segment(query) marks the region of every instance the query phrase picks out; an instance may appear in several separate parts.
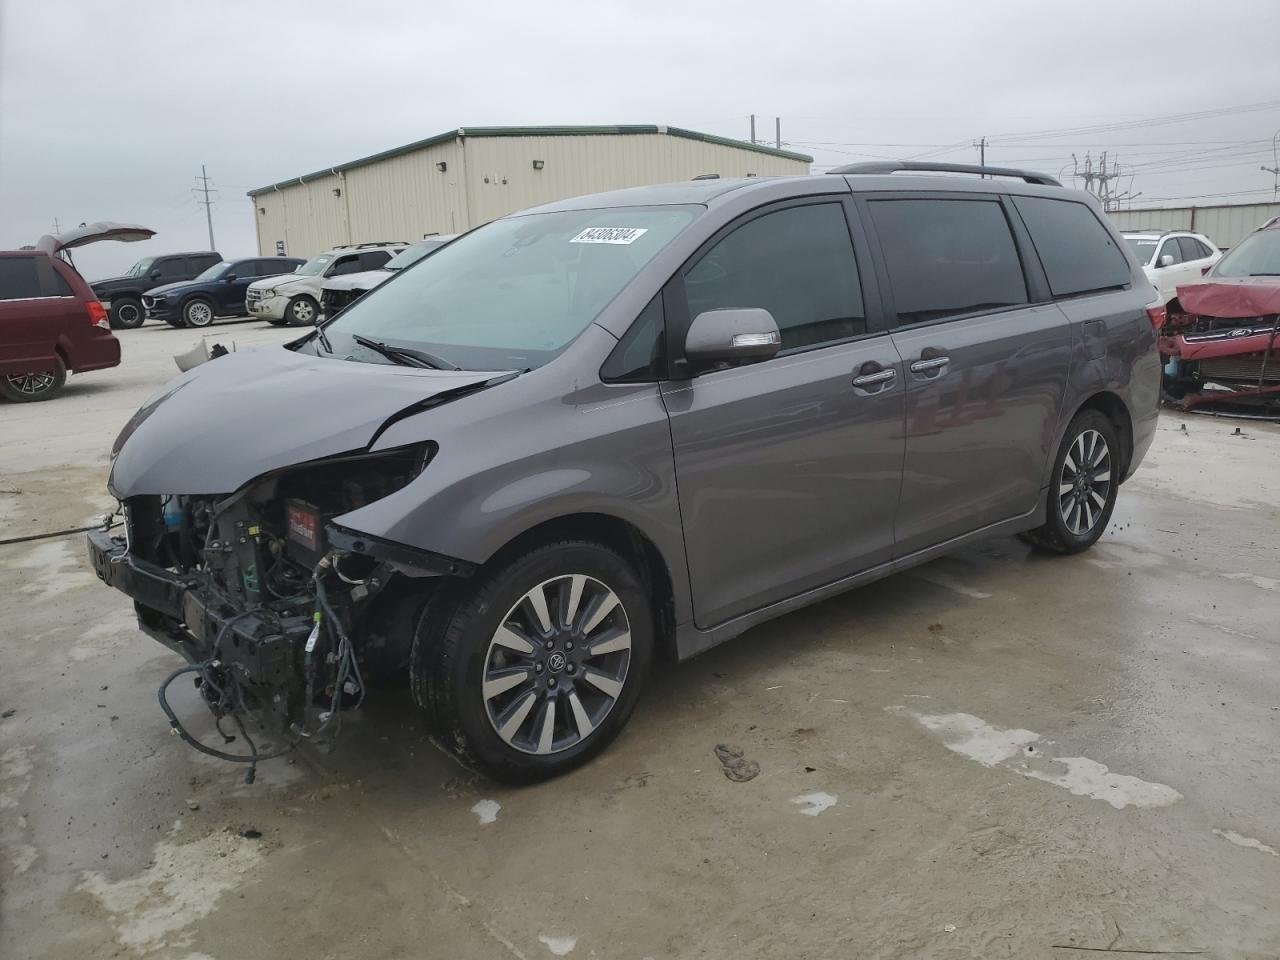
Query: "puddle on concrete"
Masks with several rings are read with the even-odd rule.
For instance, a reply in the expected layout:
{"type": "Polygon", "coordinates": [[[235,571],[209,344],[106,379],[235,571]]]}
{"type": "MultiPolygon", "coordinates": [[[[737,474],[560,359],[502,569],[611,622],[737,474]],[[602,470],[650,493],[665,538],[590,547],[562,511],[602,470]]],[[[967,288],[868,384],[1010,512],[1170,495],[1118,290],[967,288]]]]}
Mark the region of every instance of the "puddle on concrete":
{"type": "Polygon", "coordinates": [[[1223,830],[1215,828],[1212,832],[1216,835],[1235,845],[1245,848],[1257,850],[1280,858],[1280,851],[1256,839],[1244,836],[1232,830],[1223,830]]]}
{"type": "Polygon", "coordinates": [[[989,767],[1005,767],[1027,778],[1036,779],[1065,789],[1073,794],[1103,801],[1118,809],[1168,806],[1183,798],[1178,791],[1168,786],[1113,772],[1105,765],[1085,757],[1047,757],[1035,744],[1052,744],[1039,734],[1029,730],[998,728],[975,716],[963,713],[939,715],[923,715],[899,706],[885,708],[890,712],[907,714],[936,736],[949,749],[989,767]]]}
{"type": "Polygon", "coordinates": [[[475,803],[471,808],[471,812],[476,815],[481,825],[487,825],[495,822],[502,805],[492,799],[483,799],[475,803]]]}
{"type": "Polygon", "coordinates": [[[825,792],[815,792],[815,793],[799,796],[792,798],[790,802],[802,806],[797,812],[811,816],[817,816],[837,803],[838,797],[825,792]]]}
{"type": "Polygon", "coordinates": [[[113,881],[104,873],[85,871],[77,888],[91,895],[111,917],[118,941],[126,948],[145,954],[167,947],[187,946],[191,936],[182,932],[214,911],[221,896],[243,884],[243,876],[259,864],[264,855],[262,845],[225,831],[183,845],[165,839],[155,845],[150,866],[136,876],[113,881]]]}

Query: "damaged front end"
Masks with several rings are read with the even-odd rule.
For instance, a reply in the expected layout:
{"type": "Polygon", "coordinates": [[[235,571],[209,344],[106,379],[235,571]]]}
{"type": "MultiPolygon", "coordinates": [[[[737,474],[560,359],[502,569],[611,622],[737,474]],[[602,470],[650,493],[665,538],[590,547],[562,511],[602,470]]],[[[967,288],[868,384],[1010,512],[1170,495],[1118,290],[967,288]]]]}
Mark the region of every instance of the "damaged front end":
{"type": "Polygon", "coordinates": [[[1181,409],[1190,410],[1208,406],[1218,411],[1268,417],[1280,416],[1280,351],[1276,350],[1280,332],[1280,283],[1271,277],[1219,279],[1178,288],[1178,296],[1160,333],[1159,347],[1164,365],[1164,389],[1167,402],[1181,409]]]}
{"type": "Polygon", "coordinates": [[[370,677],[404,669],[413,627],[434,582],[423,578],[469,575],[470,564],[348,530],[334,520],[403,488],[422,472],[435,452],[431,442],[377,452],[335,456],[273,471],[226,495],[136,495],[124,498],[124,536],[96,530],[87,537],[90,559],[100,579],[134,598],[140,628],[188,661],[161,686],[160,701],[174,731],[203,752],[250,765],[249,780],[257,763],[291,749],[304,739],[327,745],[338,731],[342,712],[361,705],[370,677]],[[233,723],[242,742],[234,753],[206,746],[189,735],[167,702],[167,686],[183,674],[191,674],[228,744],[235,738],[224,724],[233,723]],[[272,746],[260,749],[244,726],[249,717],[266,731],[272,746]]]}

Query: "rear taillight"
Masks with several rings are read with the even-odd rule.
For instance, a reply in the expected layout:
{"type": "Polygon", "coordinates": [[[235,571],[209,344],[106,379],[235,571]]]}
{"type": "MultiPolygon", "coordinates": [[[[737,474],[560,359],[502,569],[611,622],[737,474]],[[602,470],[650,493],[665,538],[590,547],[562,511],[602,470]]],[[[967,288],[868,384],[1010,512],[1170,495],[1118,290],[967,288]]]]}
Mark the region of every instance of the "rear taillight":
{"type": "Polygon", "coordinates": [[[1158,331],[1163,327],[1167,320],[1168,315],[1167,308],[1163,303],[1157,301],[1146,306],[1146,312],[1151,323],[1154,329],[1158,331]]]}
{"type": "Polygon", "coordinates": [[[101,303],[97,300],[87,301],[87,311],[91,325],[105,329],[110,329],[109,321],[107,312],[101,303]]]}

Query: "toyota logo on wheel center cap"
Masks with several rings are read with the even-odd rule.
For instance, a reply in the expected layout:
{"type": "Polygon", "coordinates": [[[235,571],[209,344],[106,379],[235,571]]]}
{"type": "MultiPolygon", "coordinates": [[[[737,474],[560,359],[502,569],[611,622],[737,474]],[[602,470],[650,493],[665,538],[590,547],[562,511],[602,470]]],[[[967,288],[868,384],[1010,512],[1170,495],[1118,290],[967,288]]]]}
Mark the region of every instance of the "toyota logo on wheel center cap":
{"type": "Polygon", "coordinates": [[[550,671],[554,673],[559,673],[565,668],[567,661],[563,652],[555,651],[547,658],[547,666],[550,671]]]}

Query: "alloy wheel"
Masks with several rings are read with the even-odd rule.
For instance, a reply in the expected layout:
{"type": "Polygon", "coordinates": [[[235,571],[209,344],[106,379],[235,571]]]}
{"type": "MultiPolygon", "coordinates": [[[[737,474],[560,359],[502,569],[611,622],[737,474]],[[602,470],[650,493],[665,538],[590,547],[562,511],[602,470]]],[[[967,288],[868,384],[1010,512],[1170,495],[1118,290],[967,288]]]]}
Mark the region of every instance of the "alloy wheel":
{"type": "Polygon", "coordinates": [[[191,326],[202,327],[210,324],[214,318],[212,308],[203,301],[194,301],[186,307],[185,318],[191,326]]]}
{"type": "Polygon", "coordinates": [[[8,375],[6,379],[9,385],[17,392],[28,396],[37,396],[52,389],[57,379],[54,373],[50,371],[8,375]]]}
{"type": "Polygon", "coordinates": [[[1112,482],[1110,452],[1106,441],[1097,430],[1089,429],[1082,432],[1071,446],[1064,460],[1059,480],[1059,495],[1060,515],[1065,526],[1074,536],[1084,536],[1098,523],[1106,507],[1112,482]]]}
{"type": "Polygon", "coordinates": [[[630,621],[617,594],[600,580],[581,574],[569,574],[546,580],[529,590],[508,612],[492,636],[486,656],[481,693],[490,724],[501,739],[515,750],[540,755],[559,753],[584,741],[602,724],[623,692],[631,659],[630,621]]]}
{"type": "Polygon", "coordinates": [[[293,319],[298,325],[305,325],[314,322],[316,313],[315,309],[310,301],[302,299],[294,300],[290,308],[293,319]]]}

